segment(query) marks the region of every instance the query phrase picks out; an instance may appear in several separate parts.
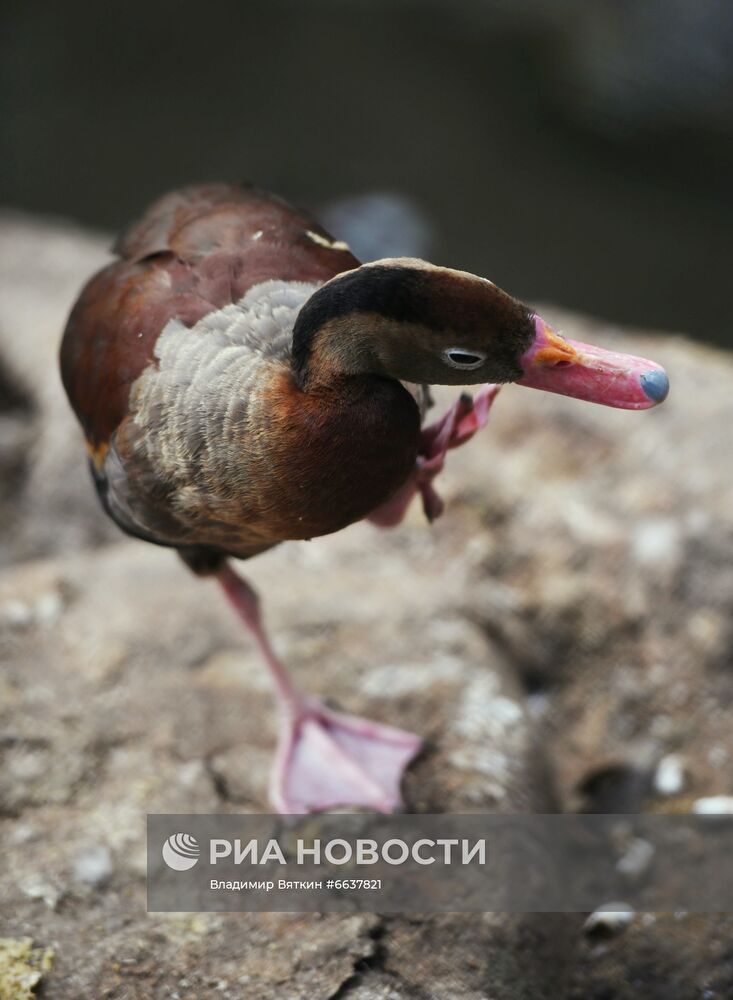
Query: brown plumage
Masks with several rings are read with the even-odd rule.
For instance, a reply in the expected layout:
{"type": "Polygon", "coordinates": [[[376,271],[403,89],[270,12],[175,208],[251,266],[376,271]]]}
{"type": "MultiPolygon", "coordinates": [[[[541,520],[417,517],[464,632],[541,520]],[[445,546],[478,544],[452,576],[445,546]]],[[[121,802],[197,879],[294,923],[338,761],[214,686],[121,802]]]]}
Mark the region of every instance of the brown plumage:
{"type": "MultiPolygon", "coordinates": [[[[214,399],[199,423],[180,421],[176,454],[156,466],[156,447],[145,447],[157,425],[175,412],[174,394],[182,394],[183,384],[166,385],[154,374],[160,363],[155,346],[169,321],[180,324],[175,335],[182,340],[200,321],[241,300],[253,287],[269,282],[302,284],[308,293],[342,271],[358,267],[358,261],[311,218],[277,198],[250,187],[215,185],[176,192],[158,201],[121,237],[116,247],[122,258],[91,278],[72,311],[62,343],[61,370],[66,391],[85,432],[100,493],[110,514],[127,532],[186,550],[201,546],[246,557],[287,538],[304,538],[331,532],[365,516],[409,476],[418,448],[419,418],[414,402],[398,383],[364,374],[342,391],[339,376],[308,395],[297,389],[290,371],[290,326],[265,330],[258,342],[247,344],[249,330],[238,331],[244,366],[236,383],[239,400],[214,399]],[[382,444],[380,459],[366,476],[376,441],[382,444]],[[225,442],[220,434],[227,419],[229,434],[225,442]],[[150,399],[141,400],[147,381],[150,399]]],[[[158,456],[171,442],[161,442],[158,456]]],[[[184,372],[190,383],[196,371],[184,372]]],[[[192,357],[193,365],[209,359],[192,357]]]]}
{"type": "MultiPolygon", "coordinates": [[[[125,531],[194,556],[207,549],[206,568],[216,564],[215,552],[246,557],[287,539],[301,539],[332,532],[362,518],[390,497],[411,474],[419,446],[420,413],[413,397],[394,376],[426,378],[452,321],[485,339],[487,306],[493,308],[497,325],[510,333],[496,338],[493,377],[504,379],[522,374],[516,359],[533,335],[526,309],[483,279],[405,259],[363,269],[352,253],[307,215],[272,195],[247,186],[214,185],[177,191],[155,203],[117,242],[121,258],[91,279],[71,312],[60,353],[63,382],[86,436],[98,489],[108,512],[125,531]],[[350,272],[325,294],[313,294],[342,272],[350,272]],[[415,343],[428,347],[427,368],[422,360],[415,343]],[[371,347],[357,327],[368,325],[371,347]]],[[[446,381],[463,381],[463,376],[440,366],[446,381]]]]}
{"type": "Polygon", "coordinates": [[[438,423],[421,430],[428,385],[515,381],[631,409],[648,407],[664,398],[668,382],[660,366],[563,340],[527,308],[482,277],[408,258],[362,264],[303,211],[250,186],[210,185],[176,191],[155,203],[117,242],[118,260],[91,278],[70,314],[61,349],[62,380],[86,437],[94,479],[106,510],[127,533],[176,549],[195,572],[214,575],[255,638],[274,678],[282,717],[282,732],[271,794],[275,806],[286,813],[346,803],[390,810],[400,803],[399,778],[421,743],[414,735],[335,712],[297,693],[273,651],[262,626],[257,597],[226,563],[226,556],[249,557],[283,541],[330,533],[367,516],[384,527],[397,523],[418,491],[430,520],[443,509],[432,484],[450,448],[464,444],[486,420],[497,386],[485,385],[473,400],[463,396],[438,423]]]}

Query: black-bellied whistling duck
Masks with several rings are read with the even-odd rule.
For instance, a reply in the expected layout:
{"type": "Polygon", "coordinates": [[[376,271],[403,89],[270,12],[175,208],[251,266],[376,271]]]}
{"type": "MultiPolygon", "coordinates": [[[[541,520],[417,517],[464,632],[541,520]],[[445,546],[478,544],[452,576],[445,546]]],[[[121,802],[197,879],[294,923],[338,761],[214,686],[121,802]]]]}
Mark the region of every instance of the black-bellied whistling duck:
{"type": "Polygon", "coordinates": [[[562,339],[537,315],[484,278],[410,258],[388,259],[360,265],[343,242],[333,238],[310,217],[278,198],[248,186],[210,185],[176,191],[156,202],[116,245],[119,260],[96,274],[84,288],[70,316],[60,352],[64,386],[85,434],[95,483],[106,512],[130,535],[176,549],[194,573],[214,576],[256,640],[274,679],[283,726],[271,788],[272,803],[282,812],[299,812],[350,803],[387,811],[399,806],[401,773],[421,745],[416,735],[335,712],[297,692],[267,639],[254,590],[229,566],[228,557],[246,559],[289,539],[305,539],[333,532],[368,516],[381,525],[395,524],[418,491],[430,519],[442,508],[432,484],[448,449],[464,443],[486,420],[498,383],[513,382],[622,408],[645,409],[665,399],[668,383],[664,371],[655,363],[562,339]],[[421,430],[429,384],[461,385],[484,384],[473,401],[464,394],[440,421],[421,430]]]}

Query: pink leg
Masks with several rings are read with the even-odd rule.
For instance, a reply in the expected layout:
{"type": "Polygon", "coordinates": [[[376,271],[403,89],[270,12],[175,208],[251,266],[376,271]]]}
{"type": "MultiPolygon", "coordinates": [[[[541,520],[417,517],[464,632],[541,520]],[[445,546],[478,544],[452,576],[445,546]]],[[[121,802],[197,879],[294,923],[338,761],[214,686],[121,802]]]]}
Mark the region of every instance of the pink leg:
{"type": "Polygon", "coordinates": [[[462,395],[440,419],[422,430],[417,462],[412,477],[384,504],[371,513],[368,519],[381,527],[392,527],[403,519],[410,504],[417,493],[421,494],[425,515],[432,523],[443,511],[443,502],[433,486],[433,481],[443,468],[447,451],[462,445],[487,423],[491,406],[500,389],[499,385],[487,384],[482,387],[473,399],[467,394],[462,395]]]}
{"type": "Polygon", "coordinates": [[[226,564],[217,574],[217,578],[231,604],[249,629],[260,649],[274,683],[280,718],[280,736],[270,784],[270,799],[280,813],[289,814],[319,811],[342,805],[356,805],[388,813],[402,806],[400,783],[404,769],[421,747],[420,738],[402,730],[330,710],[316,700],[304,697],[294,686],[283,665],[274,652],[263,625],[257,593],[226,564]]]}

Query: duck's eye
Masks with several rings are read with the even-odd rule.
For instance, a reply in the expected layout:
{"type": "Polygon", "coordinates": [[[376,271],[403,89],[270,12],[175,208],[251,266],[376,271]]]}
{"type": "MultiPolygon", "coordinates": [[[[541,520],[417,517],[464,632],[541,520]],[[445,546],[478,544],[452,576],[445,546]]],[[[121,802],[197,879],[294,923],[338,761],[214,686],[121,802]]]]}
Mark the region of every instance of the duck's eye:
{"type": "Polygon", "coordinates": [[[455,369],[468,371],[473,370],[481,366],[486,361],[486,355],[478,351],[464,349],[459,347],[445,349],[442,355],[443,360],[450,366],[455,369]]]}

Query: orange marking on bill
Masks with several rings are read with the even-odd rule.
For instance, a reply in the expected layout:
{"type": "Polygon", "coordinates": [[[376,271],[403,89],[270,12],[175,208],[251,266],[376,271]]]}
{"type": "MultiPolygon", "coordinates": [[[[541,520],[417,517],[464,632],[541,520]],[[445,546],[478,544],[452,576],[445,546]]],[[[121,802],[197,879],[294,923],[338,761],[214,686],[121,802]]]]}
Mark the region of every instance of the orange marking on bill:
{"type": "Polygon", "coordinates": [[[578,351],[570,344],[562,338],[556,335],[547,325],[545,331],[547,342],[534,356],[534,362],[555,365],[559,363],[575,363],[579,357],[578,351]]]}

